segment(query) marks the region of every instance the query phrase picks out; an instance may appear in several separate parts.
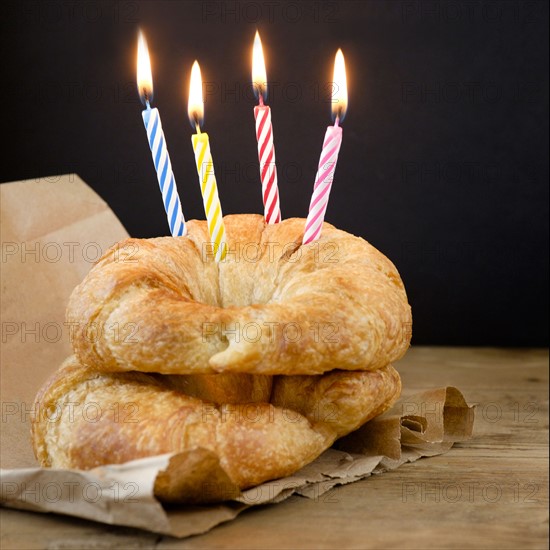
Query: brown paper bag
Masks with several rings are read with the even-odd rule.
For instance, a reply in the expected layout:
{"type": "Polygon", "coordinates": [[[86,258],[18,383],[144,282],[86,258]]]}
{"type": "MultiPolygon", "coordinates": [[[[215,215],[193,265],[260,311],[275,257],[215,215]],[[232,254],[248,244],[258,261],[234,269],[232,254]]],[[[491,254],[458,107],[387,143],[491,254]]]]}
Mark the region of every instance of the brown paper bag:
{"type": "Polygon", "coordinates": [[[336,485],[348,483],[395,468],[406,462],[448,451],[454,442],[469,438],[472,432],[473,412],[457,388],[439,388],[399,401],[391,410],[339,441],[316,460],[292,476],[269,482],[240,493],[228,480],[215,460],[204,450],[146,458],[119,465],[104,466],[88,471],[49,470],[37,467],[30,444],[29,418],[35,394],[48,376],[71,352],[70,331],[64,320],[65,307],[70,293],[104,251],[127,234],[115,215],[101,199],[75,174],[0,185],[2,260],[2,309],[1,394],[2,410],[0,502],[5,506],[29,510],[66,514],[111,524],[131,526],[180,537],[202,533],[223,522],[228,521],[250,506],[281,501],[296,493],[305,497],[316,498],[336,485]],[[179,470],[197,461],[209,464],[208,478],[214,497],[222,491],[228,499],[226,503],[198,506],[162,506],[152,495],[155,484],[170,476],[177,479],[179,470]]]}
{"type": "Polygon", "coordinates": [[[1,368],[2,431],[0,462],[3,468],[35,466],[35,461],[28,443],[29,415],[37,390],[50,373],[72,352],[69,327],[65,323],[65,308],[72,289],[81,281],[92,265],[107,248],[128,235],[121,224],[105,202],[75,174],[2,184],[0,190],[1,279],[1,319],[2,341],[0,354],[1,368]]]}

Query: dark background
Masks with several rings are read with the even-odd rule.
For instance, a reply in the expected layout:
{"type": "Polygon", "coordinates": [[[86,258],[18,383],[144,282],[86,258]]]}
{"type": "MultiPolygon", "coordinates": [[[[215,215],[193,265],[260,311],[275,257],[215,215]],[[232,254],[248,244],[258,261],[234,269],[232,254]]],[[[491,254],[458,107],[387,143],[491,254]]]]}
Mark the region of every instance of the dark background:
{"type": "Polygon", "coordinates": [[[210,135],[223,213],[262,212],[250,79],[251,46],[256,28],[260,30],[266,55],[283,217],[306,216],[325,129],[331,123],[328,90],[336,48],[341,47],[346,57],[350,100],[340,155],[326,219],[340,228],[366,238],[395,262],[404,280],[413,309],[415,344],[547,345],[548,319],[548,3],[544,1],[377,1],[353,2],[213,1],[101,2],[64,0],[2,3],[2,145],[1,182],[76,172],[108,202],[133,237],[168,235],[168,227],[143,125],[135,81],[136,27],[143,27],[151,51],[155,92],[153,105],[159,108],[186,219],[204,218],[186,111],[188,77],[193,59],[200,61],[207,92],[205,129],[210,135]]]}

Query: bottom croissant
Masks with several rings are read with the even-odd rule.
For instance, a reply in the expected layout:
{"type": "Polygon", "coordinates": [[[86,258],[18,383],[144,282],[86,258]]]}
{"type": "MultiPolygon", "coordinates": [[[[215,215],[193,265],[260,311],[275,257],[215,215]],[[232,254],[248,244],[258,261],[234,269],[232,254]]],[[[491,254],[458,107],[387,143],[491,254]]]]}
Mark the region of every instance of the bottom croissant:
{"type": "Polygon", "coordinates": [[[160,376],[135,372],[107,374],[82,366],[75,357],[68,358],[37,395],[32,422],[33,447],[38,460],[44,467],[89,469],[106,464],[117,464],[144,457],[177,452],[170,469],[156,477],[155,494],[160,500],[183,502],[209,502],[235,496],[238,491],[270,480],[290,475],[315,459],[338,438],[356,429],[391,406],[399,396],[401,385],[399,376],[391,364],[376,371],[333,371],[323,375],[258,377],[247,375],[160,376]],[[208,491],[217,483],[231,491],[208,491]],[[221,386],[226,391],[213,395],[209,388],[221,386]],[[250,387],[266,401],[260,401],[251,394],[250,387]],[[224,394],[230,398],[223,404],[224,394]]]}

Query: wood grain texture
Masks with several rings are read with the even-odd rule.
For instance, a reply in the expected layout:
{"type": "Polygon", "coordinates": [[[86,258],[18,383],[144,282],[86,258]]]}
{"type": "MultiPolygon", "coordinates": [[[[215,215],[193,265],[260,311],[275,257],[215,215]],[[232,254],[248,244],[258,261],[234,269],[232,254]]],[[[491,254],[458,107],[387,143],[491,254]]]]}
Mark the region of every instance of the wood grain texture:
{"type": "Polygon", "coordinates": [[[313,501],[295,495],[281,504],[255,508],[203,535],[182,540],[60,516],[35,514],[10,510],[1,510],[2,549],[63,548],[79,549],[90,548],[361,548],[467,548],[529,549],[548,548],[548,350],[512,350],[481,348],[414,348],[396,365],[402,376],[405,397],[424,389],[448,384],[459,387],[469,402],[478,404],[473,440],[455,445],[449,453],[403,466],[397,470],[332,490],[313,501]]]}

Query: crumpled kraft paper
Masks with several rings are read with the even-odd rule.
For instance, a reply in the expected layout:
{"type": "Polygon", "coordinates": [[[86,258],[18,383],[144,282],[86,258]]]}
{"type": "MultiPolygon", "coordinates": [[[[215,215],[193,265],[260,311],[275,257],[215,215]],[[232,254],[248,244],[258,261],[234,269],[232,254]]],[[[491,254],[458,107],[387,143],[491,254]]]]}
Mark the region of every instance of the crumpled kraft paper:
{"type": "Polygon", "coordinates": [[[37,467],[30,444],[29,419],[35,394],[48,376],[71,353],[70,332],[64,322],[64,309],[70,294],[104,250],[128,235],[110,208],[76,174],[0,185],[1,226],[2,312],[1,391],[2,411],[0,503],[5,506],[35,511],[67,514],[110,524],[130,526],[179,537],[203,533],[223,522],[231,520],[250,506],[279,502],[294,494],[315,499],[337,485],[348,483],[393,469],[422,457],[440,454],[449,450],[454,442],[469,439],[475,415],[458,389],[451,387],[434,389],[401,399],[392,409],[341,440],[314,461],[292,476],[262,484],[241,493],[227,481],[215,460],[204,450],[145,458],[119,465],[104,466],[88,471],[44,469],[37,467]],[[225,503],[195,506],[162,505],[153,496],[155,484],[168,477],[177,478],[178,469],[189,467],[196,460],[212,462],[209,489],[216,496],[225,494],[228,499],[225,503]]]}

